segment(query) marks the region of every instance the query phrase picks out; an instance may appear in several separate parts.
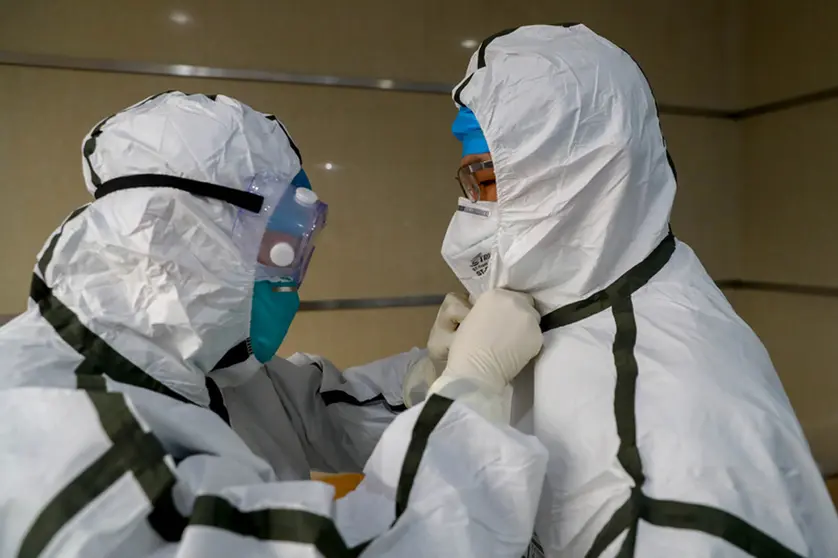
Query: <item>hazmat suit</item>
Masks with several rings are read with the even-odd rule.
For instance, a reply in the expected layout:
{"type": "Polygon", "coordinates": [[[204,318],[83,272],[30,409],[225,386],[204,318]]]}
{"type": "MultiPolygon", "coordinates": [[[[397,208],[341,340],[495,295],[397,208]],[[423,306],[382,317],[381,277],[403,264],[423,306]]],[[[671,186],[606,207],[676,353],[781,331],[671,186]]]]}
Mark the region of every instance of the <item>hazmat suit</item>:
{"type": "MultiPolygon", "coordinates": [[[[513,384],[513,418],[522,430],[534,433],[550,452],[548,471],[536,524],[536,551],[550,557],[838,557],[838,519],[797,420],[764,346],[726,301],[691,249],[672,235],[669,222],[677,179],[662,136],[655,101],[644,75],[628,54],[582,25],[537,25],[504,31],[485,40],[471,59],[465,78],[452,92],[456,105],[476,116],[493,164],[497,201],[461,199],[443,245],[443,255],[473,297],[496,286],[533,295],[541,315],[545,342],[532,374],[522,373],[513,384]]],[[[474,143],[465,128],[461,139],[474,143]]]]}
{"type": "Polygon", "coordinates": [[[98,123],[82,144],[85,182],[96,201],[72,213],[43,247],[33,274],[28,310],[0,329],[0,406],[4,414],[0,437],[0,557],[133,557],[328,556],[489,556],[518,558],[529,542],[546,464],[544,446],[472,405],[468,398],[490,400],[504,388],[480,379],[518,371],[542,346],[537,314],[524,296],[496,290],[475,320],[462,322],[445,375],[477,379],[462,395],[443,391],[392,420],[402,396],[401,374],[425,354],[419,350],[342,374],[321,358],[302,355],[261,366],[248,347],[255,280],[261,275],[257,260],[273,208],[301,169],[299,152],[278,120],[227,97],[168,92],[148,99],[98,123]],[[330,485],[307,480],[310,468],[341,471],[362,469],[366,477],[357,489],[336,502],[330,485]],[[479,324],[498,312],[518,317],[505,329],[482,332],[479,324]],[[504,355],[493,348],[507,344],[504,355]]]}

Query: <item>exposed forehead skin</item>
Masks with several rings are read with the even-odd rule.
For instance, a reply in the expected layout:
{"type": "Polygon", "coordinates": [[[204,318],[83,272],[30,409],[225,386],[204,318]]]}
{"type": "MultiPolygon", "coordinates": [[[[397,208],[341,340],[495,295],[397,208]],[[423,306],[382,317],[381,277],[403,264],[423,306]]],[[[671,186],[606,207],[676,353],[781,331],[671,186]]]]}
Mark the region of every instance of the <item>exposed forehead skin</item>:
{"type": "Polygon", "coordinates": [[[484,153],[480,154],[473,154],[467,155],[461,159],[461,166],[463,166],[479,162],[490,160],[492,158],[490,153],[484,153]]]}

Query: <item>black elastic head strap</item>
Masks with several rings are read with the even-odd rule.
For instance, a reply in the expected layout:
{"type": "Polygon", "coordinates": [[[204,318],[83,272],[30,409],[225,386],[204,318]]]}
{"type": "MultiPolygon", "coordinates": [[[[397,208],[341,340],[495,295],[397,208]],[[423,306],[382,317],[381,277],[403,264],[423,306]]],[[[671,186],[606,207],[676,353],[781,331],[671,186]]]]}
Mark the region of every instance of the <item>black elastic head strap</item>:
{"type": "Polygon", "coordinates": [[[263,207],[264,197],[260,195],[210,183],[179,177],[154,174],[142,174],[119,177],[109,180],[99,185],[95,191],[94,196],[97,200],[116,191],[141,188],[170,188],[187,192],[191,194],[225,202],[254,213],[259,213],[263,207]]]}

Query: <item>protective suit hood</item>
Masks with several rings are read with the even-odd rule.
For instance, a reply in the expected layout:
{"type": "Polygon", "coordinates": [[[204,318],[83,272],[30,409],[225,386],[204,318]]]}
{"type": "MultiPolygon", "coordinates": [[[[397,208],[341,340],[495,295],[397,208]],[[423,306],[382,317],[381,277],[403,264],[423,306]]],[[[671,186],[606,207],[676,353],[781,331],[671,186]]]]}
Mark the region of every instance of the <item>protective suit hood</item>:
{"type": "Polygon", "coordinates": [[[500,33],[484,41],[472,58],[465,78],[454,90],[454,101],[471,109],[477,117],[492,154],[497,182],[498,231],[491,255],[489,286],[528,292],[534,296],[541,313],[581,299],[607,286],[643,259],[666,237],[676,185],[661,132],[655,101],[643,73],[627,53],[582,25],[560,26],[537,25],[500,33]]]}
{"type": "MultiPolygon", "coordinates": [[[[82,160],[87,191],[95,195],[112,180],[136,175],[157,175],[163,187],[138,187],[105,195],[69,219],[48,243],[40,257],[38,272],[54,298],[64,304],[93,335],[78,351],[84,354],[100,339],[150,377],[193,402],[207,403],[204,375],[210,372],[234,346],[240,355],[227,364],[240,364],[248,357],[244,342],[248,337],[256,251],[269,215],[246,210],[228,202],[167,187],[168,177],[223,187],[229,194],[253,190],[254,177],[269,176],[286,187],[301,168],[299,153],[281,124],[272,116],[262,114],[231,98],[168,92],[148,99],[102,121],[84,138],[82,160]],[[250,235],[253,246],[241,241],[242,229],[250,235]]],[[[276,201],[278,194],[261,189],[255,193],[264,197],[265,208],[276,201]]],[[[235,383],[229,372],[223,383],[235,383]]]]}

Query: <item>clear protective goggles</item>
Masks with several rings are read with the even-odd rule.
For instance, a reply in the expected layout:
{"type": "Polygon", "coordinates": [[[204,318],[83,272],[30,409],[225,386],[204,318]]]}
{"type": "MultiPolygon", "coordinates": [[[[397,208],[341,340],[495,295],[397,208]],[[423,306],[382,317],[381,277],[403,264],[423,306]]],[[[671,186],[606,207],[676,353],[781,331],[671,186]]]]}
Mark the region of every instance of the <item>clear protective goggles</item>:
{"type": "Polygon", "coordinates": [[[472,202],[476,202],[481,200],[481,187],[487,183],[494,183],[494,177],[487,179],[485,175],[490,174],[485,171],[493,171],[493,162],[490,160],[472,163],[458,168],[456,178],[462,190],[465,197],[472,202]]]}
{"type": "Polygon", "coordinates": [[[273,176],[260,175],[253,179],[248,190],[264,197],[262,209],[258,215],[241,210],[234,235],[240,245],[248,245],[244,256],[253,258],[248,261],[255,261],[255,281],[267,280],[276,283],[276,291],[295,291],[301,286],[315,247],[315,242],[319,232],[325,227],[328,207],[311,188],[286,183],[273,176]],[[259,232],[263,235],[257,240],[259,232]]]}

